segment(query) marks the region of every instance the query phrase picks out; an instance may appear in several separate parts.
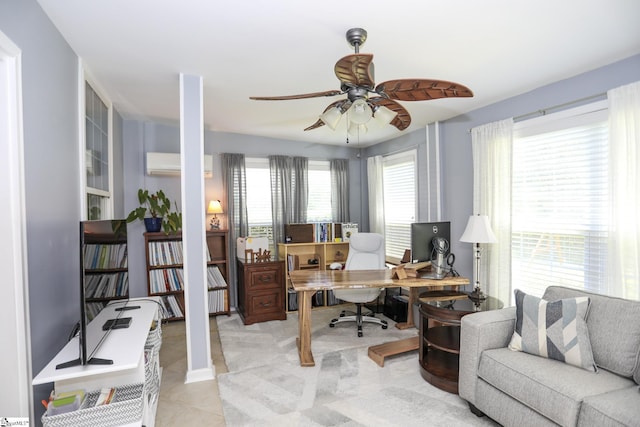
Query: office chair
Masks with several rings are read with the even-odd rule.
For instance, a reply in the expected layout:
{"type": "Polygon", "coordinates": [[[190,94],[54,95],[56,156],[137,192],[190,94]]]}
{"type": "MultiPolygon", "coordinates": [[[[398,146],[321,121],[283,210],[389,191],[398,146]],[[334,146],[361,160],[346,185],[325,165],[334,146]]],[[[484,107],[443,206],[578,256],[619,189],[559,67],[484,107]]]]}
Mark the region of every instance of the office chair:
{"type": "MultiPolygon", "coordinates": [[[[384,239],[382,235],[374,233],[354,233],[350,239],[349,251],[345,266],[345,270],[372,270],[385,269],[385,250],[384,239]]],[[[373,301],[377,299],[383,288],[361,288],[357,289],[335,289],[333,292],[338,299],[356,304],[356,313],[347,316],[348,311],[343,311],[339,317],[331,320],[329,326],[334,328],[337,323],[346,322],[356,322],[358,338],[363,336],[362,327],[362,322],[369,322],[381,325],[383,329],[387,329],[388,326],[386,321],[376,318],[372,313],[362,314],[362,308],[364,304],[373,301]]]]}

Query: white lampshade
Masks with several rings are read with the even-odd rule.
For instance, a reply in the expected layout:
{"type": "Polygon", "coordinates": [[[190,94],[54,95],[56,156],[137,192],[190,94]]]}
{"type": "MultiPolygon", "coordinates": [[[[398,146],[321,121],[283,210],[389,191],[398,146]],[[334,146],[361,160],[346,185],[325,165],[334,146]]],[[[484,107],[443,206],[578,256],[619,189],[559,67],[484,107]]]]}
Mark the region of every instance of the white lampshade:
{"type": "Polygon", "coordinates": [[[476,243],[495,243],[497,240],[491,228],[488,216],[484,215],[475,215],[470,216],[465,230],[460,239],[461,242],[476,243]]]}
{"type": "Polygon", "coordinates": [[[384,106],[379,106],[374,113],[374,119],[381,125],[386,125],[390,123],[397,115],[397,113],[384,106]]]}
{"type": "Polygon", "coordinates": [[[356,99],[353,103],[349,110],[349,120],[357,124],[365,124],[370,120],[372,116],[372,112],[371,108],[367,103],[365,99],[356,99]]]}
{"type": "Polygon", "coordinates": [[[207,211],[208,214],[214,214],[223,213],[223,208],[222,210],[221,202],[218,200],[211,200],[209,203],[207,211]]]}
{"type": "Polygon", "coordinates": [[[338,108],[332,107],[321,115],[320,118],[323,122],[333,130],[335,130],[342,116],[342,111],[338,108]]]}
{"type": "Polygon", "coordinates": [[[348,131],[349,135],[356,137],[357,136],[366,134],[368,130],[367,126],[364,124],[358,124],[354,122],[351,121],[349,124],[348,131]]]}

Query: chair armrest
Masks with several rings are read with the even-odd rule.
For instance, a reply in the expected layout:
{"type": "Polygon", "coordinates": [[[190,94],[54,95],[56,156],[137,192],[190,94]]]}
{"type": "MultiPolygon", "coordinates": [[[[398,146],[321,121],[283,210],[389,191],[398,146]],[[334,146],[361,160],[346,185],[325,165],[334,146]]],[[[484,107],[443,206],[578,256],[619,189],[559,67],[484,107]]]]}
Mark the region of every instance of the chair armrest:
{"type": "Polygon", "coordinates": [[[459,375],[459,396],[475,405],[475,398],[477,378],[477,372],[481,355],[484,350],[507,347],[514,330],[516,314],[515,307],[509,307],[504,309],[473,313],[462,317],[461,322],[459,375]]]}

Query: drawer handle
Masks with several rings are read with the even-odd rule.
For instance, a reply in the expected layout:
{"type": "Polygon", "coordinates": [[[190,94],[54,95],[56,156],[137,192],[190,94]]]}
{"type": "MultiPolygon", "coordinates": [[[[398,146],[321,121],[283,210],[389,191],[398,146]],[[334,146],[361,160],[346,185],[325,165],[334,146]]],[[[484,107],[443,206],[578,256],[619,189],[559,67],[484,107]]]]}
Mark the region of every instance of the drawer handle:
{"type": "Polygon", "coordinates": [[[264,274],[260,276],[258,280],[264,283],[265,282],[271,282],[273,281],[273,277],[272,275],[264,274]]]}
{"type": "Polygon", "coordinates": [[[262,302],[259,304],[263,307],[268,307],[272,305],[272,303],[270,302],[262,302]]]}

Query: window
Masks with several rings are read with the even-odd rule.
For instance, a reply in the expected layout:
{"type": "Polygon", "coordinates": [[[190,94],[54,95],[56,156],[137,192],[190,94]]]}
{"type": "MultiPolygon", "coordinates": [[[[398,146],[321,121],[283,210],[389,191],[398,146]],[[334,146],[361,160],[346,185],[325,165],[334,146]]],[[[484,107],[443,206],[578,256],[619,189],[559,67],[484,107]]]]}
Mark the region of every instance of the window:
{"type": "Polygon", "coordinates": [[[406,152],[388,156],[383,159],[383,187],[386,255],[391,257],[402,258],[405,250],[411,247],[410,223],[415,222],[416,214],[416,150],[406,152]]]}
{"type": "Polygon", "coordinates": [[[265,158],[245,158],[247,200],[248,230],[249,235],[253,237],[268,237],[270,245],[273,245],[271,199],[270,178],[269,161],[265,158]]]}
{"type": "Polygon", "coordinates": [[[84,152],[86,218],[92,220],[113,218],[113,210],[111,193],[112,185],[112,170],[111,161],[112,157],[111,136],[111,105],[106,103],[93,88],[89,82],[85,82],[85,114],[84,121],[85,125],[84,152]]]}
{"type": "Polygon", "coordinates": [[[512,286],[540,297],[548,285],[559,285],[596,291],[606,282],[607,268],[608,191],[608,129],[606,104],[595,104],[516,124],[514,131],[512,181],[512,286]]]}
{"type": "MultiPolygon", "coordinates": [[[[272,213],[269,160],[265,158],[246,158],[245,163],[247,186],[247,198],[248,230],[251,237],[267,237],[273,246],[272,213]]],[[[309,192],[307,212],[307,222],[326,222],[331,221],[331,189],[330,166],[329,161],[309,161],[308,168],[308,180],[309,192]]]]}
{"type": "Polygon", "coordinates": [[[308,195],[307,218],[307,222],[332,222],[331,199],[331,186],[330,165],[329,161],[315,161],[309,160],[308,165],[308,195]]]}

